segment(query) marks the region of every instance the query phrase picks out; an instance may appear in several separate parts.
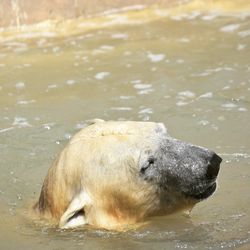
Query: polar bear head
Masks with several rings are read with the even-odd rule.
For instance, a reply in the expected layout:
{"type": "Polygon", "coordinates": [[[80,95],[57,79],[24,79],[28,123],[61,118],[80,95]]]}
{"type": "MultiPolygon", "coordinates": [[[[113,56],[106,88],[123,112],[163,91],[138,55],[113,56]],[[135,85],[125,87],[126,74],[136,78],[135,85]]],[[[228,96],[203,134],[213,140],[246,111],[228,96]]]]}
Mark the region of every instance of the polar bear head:
{"type": "Polygon", "coordinates": [[[152,216],[166,215],[178,211],[192,208],[198,202],[209,197],[216,190],[216,178],[218,174],[221,161],[220,157],[212,151],[176,139],[170,136],[162,123],[125,121],[119,122],[111,122],[98,121],[82,130],[74,136],[51,167],[45,180],[37,207],[41,214],[48,213],[53,217],[58,218],[60,227],[69,227],[81,224],[89,224],[100,227],[109,228],[114,228],[143,221],[152,216]]]}

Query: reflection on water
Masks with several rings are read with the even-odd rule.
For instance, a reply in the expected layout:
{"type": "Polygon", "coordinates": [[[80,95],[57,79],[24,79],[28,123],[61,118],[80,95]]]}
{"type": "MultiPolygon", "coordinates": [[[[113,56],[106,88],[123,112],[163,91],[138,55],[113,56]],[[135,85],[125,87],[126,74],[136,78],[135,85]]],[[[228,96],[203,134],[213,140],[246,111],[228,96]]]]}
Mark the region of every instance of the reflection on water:
{"type": "Polygon", "coordinates": [[[125,14],[107,17],[110,23],[98,29],[99,21],[92,20],[94,29],[85,29],[83,20],[72,21],[70,27],[74,26],[74,33],[65,25],[64,35],[56,35],[50,31],[35,32],[19,31],[3,32],[0,41],[0,167],[1,171],[0,180],[0,231],[1,249],[111,249],[232,249],[250,245],[250,141],[249,123],[250,95],[250,14],[244,13],[194,12],[168,16],[163,10],[153,10],[159,17],[145,21],[149,10],[141,11],[137,20],[124,18],[125,14]],[[171,134],[181,139],[211,148],[220,153],[224,159],[219,178],[219,188],[213,197],[195,207],[189,218],[179,215],[162,218],[156,218],[149,224],[138,230],[122,233],[86,228],[79,230],[63,231],[27,220],[24,209],[31,200],[37,198],[47,169],[52,160],[74,133],[86,125],[86,120],[98,117],[108,120],[144,120],[163,121],[167,126],[171,134]]]}

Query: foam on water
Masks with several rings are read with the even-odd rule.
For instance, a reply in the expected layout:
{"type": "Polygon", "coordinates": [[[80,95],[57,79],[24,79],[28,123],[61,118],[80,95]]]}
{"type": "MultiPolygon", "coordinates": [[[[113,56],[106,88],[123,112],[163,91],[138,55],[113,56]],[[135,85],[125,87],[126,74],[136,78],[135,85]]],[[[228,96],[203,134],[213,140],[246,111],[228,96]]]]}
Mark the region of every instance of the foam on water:
{"type": "Polygon", "coordinates": [[[111,74],[109,73],[111,72],[98,72],[94,77],[98,80],[102,80],[111,74]]]}

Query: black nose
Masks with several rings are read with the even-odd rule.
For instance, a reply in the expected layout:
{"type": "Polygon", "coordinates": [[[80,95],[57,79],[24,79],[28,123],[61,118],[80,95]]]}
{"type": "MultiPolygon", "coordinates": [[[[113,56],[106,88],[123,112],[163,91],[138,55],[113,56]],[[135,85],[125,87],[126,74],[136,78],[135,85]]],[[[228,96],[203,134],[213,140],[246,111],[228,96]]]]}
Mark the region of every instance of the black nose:
{"type": "Polygon", "coordinates": [[[207,167],[207,171],[206,175],[207,179],[211,180],[216,178],[218,174],[220,168],[220,164],[222,161],[222,159],[216,154],[214,152],[210,160],[209,159],[209,163],[207,167]]]}

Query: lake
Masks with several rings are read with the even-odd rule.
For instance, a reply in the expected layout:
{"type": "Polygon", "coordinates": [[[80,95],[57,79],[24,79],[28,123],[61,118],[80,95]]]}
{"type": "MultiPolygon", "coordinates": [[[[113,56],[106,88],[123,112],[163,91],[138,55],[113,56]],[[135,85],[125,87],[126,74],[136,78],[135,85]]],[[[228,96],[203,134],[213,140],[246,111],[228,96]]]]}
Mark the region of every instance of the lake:
{"type": "Polygon", "coordinates": [[[250,249],[250,11],[213,11],[209,8],[201,11],[186,8],[178,9],[174,6],[173,9],[148,8],[135,11],[131,10],[85,19],[81,18],[63,22],[45,22],[39,25],[28,26],[0,30],[0,213],[0,249],[168,249],[250,249]],[[74,134],[86,125],[87,120],[95,118],[115,120],[162,121],[166,126],[170,134],[179,139],[212,149],[218,153],[223,159],[218,180],[218,189],[212,197],[196,205],[188,217],[180,214],[157,218],[153,218],[147,226],[123,233],[90,228],[70,230],[60,230],[39,222],[29,217],[29,206],[38,198],[42,183],[51,162],[74,134]]]}

